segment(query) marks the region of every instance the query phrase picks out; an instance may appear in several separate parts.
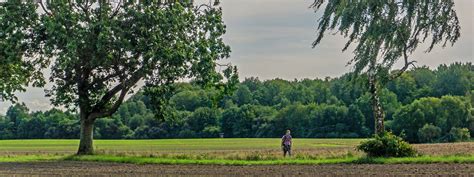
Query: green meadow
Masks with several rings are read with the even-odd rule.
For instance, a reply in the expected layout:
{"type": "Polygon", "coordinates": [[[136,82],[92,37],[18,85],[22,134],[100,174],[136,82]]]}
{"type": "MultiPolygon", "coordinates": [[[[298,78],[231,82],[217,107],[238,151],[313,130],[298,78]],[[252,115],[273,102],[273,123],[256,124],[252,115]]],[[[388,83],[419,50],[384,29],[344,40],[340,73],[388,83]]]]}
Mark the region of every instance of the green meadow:
{"type": "Polygon", "coordinates": [[[96,155],[80,156],[74,156],[79,140],[0,140],[0,162],[23,162],[46,161],[59,161],[63,160],[86,161],[111,162],[142,164],[206,164],[229,165],[267,165],[290,164],[326,164],[349,163],[371,163],[382,164],[405,163],[474,163],[474,155],[471,149],[473,142],[466,143],[434,144],[415,145],[421,151],[420,156],[409,158],[366,158],[364,154],[355,150],[355,146],[365,139],[294,139],[293,156],[284,158],[281,153],[279,138],[249,138],[225,139],[171,139],[149,140],[94,140],[96,155]],[[448,147],[443,153],[440,147],[448,147]]]}
{"type": "MultiPolygon", "coordinates": [[[[94,146],[96,151],[140,153],[147,153],[158,152],[156,153],[197,152],[224,151],[250,151],[273,150],[279,150],[280,139],[264,138],[239,138],[237,139],[173,139],[151,140],[94,140],[94,146]]],[[[11,153],[49,153],[68,152],[72,153],[76,151],[79,143],[79,140],[0,140],[0,154],[11,153]]],[[[362,141],[362,139],[294,139],[294,145],[296,149],[302,149],[306,150],[311,149],[338,147],[353,147],[362,141]]]]}

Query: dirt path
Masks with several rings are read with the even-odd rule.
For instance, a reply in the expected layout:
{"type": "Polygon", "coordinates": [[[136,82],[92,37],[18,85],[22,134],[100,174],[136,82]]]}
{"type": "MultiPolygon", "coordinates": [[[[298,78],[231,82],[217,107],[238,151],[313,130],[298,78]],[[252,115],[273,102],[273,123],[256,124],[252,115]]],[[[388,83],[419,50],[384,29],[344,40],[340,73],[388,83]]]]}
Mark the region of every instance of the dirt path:
{"type": "Polygon", "coordinates": [[[349,164],[327,165],[267,166],[222,166],[200,165],[140,165],[111,163],[77,162],[67,161],[65,162],[48,162],[26,163],[0,163],[0,176],[103,176],[156,176],[160,175],[169,176],[388,176],[414,175],[419,176],[431,175],[442,176],[474,176],[474,164],[425,164],[411,165],[407,164],[389,165],[353,165],[349,164]]]}

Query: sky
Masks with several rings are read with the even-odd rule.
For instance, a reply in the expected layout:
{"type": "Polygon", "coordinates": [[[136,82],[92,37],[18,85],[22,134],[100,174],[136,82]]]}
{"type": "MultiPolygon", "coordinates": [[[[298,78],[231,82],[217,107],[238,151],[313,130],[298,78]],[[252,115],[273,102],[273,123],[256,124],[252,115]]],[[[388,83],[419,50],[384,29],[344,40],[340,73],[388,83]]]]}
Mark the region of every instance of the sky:
{"type": "MultiPolygon", "coordinates": [[[[350,66],[346,66],[347,62],[353,57],[352,50],[341,52],[346,41],[343,37],[336,35],[326,35],[321,44],[313,49],[311,45],[316,36],[317,21],[321,16],[309,7],[313,1],[309,0],[221,0],[224,20],[227,26],[227,32],[224,37],[225,41],[232,49],[231,58],[221,61],[221,63],[232,63],[238,67],[240,78],[257,77],[264,80],[276,78],[280,78],[289,80],[307,78],[337,77],[350,71],[350,66]]],[[[453,47],[449,46],[445,48],[437,47],[430,53],[424,53],[427,46],[421,45],[412,56],[419,66],[424,65],[434,68],[441,64],[449,64],[457,61],[464,62],[474,62],[474,16],[472,8],[474,4],[474,0],[454,0],[456,9],[461,25],[461,37],[453,47]]],[[[28,88],[26,92],[17,94],[20,102],[24,102],[32,111],[45,110],[52,108],[48,98],[44,97],[44,88],[28,88]]],[[[12,103],[6,102],[0,102],[0,114],[4,114],[12,103]]]]}

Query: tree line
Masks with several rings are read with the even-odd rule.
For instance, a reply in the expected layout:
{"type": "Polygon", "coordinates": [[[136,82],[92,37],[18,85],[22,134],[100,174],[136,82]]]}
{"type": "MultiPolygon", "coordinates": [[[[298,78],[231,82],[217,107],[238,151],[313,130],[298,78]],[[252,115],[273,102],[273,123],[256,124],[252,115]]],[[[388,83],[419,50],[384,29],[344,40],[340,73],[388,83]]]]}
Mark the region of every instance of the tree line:
{"type": "MultiPolygon", "coordinates": [[[[247,78],[238,84],[234,92],[221,99],[216,99],[220,92],[212,88],[205,89],[192,82],[175,84],[175,92],[170,98],[165,110],[166,116],[160,119],[152,111],[153,103],[141,90],[120,106],[117,112],[110,117],[97,120],[94,130],[94,137],[104,139],[205,138],[219,137],[222,132],[224,137],[279,137],[285,129],[291,129],[293,136],[300,138],[349,138],[368,137],[374,133],[374,117],[370,102],[370,94],[365,86],[367,77],[354,78],[351,73],[335,78],[292,80],[275,79],[263,81],[257,78],[247,78]]],[[[409,70],[398,78],[388,83],[386,88],[381,89],[380,98],[386,118],[386,128],[412,142],[432,142],[467,140],[474,132],[474,68],[473,63],[454,63],[449,65],[441,65],[433,70],[426,67],[420,67],[409,70]]],[[[77,112],[54,109],[46,111],[30,112],[24,104],[17,104],[10,107],[5,116],[0,115],[0,139],[69,138],[79,138],[80,125],[77,112]]]]}

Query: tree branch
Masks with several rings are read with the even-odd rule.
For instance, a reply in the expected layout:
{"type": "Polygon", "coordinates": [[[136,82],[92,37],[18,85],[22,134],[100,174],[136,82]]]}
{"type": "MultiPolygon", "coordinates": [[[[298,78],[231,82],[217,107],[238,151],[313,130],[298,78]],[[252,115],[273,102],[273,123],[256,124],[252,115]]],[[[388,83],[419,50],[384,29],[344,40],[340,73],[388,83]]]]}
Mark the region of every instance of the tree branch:
{"type": "Polygon", "coordinates": [[[48,12],[47,8],[45,7],[42,0],[38,0],[38,2],[43,10],[47,15],[52,16],[51,12],[48,12]]]}
{"type": "Polygon", "coordinates": [[[133,73],[131,78],[125,81],[123,81],[118,85],[113,88],[106,93],[96,105],[92,108],[92,112],[90,117],[93,119],[105,117],[109,116],[114,113],[123,100],[122,96],[123,98],[127,93],[130,88],[131,88],[145,75],[141,72],[143,72],[143,68],[138,70],[133,73]],[[119,95],[119,100],[116,101],[113,107],[107,110],[104,110],[108,102],[119,92],[121,92],[120,97],[119,95]],[[118,104],[116,109],[115,107],[117,103],[118,104]]]}
{"type": "Polygon", "coordinates": [[[93,85],[104,82],[112,78],[117,77],[121,74],[122,74],[124,73],[117,72],[116,73],[108,75],[108,76],[101,78],[96,79],[98,80],[93,80],[91,84],[92,85],[93,85]]]}
{"type": "Polygon", "coordinates": [[[113,19],[118,13],[120,9],[121,3],[122,5],[122,0],[120,0],[116,7],[114,11],[110,17],[110,19],[113,19]]]}
{"type": "Polygon", "coordinates": [[[123,102],[126,95],[128,91],[128,88],[123,88],[121,91],[120,95],[118,99],[113,105],[112,107],[107,110],[100,111],[98,112],[94,112],[89,115],[88,119],[90,120],[94,120],[98,118],[107,117],[111,116],[114,112],[115,113],[120,106],[123,102]]]}
{"type": "Polygon", "coordinates": [[[397,72],[391,75],[390,78],[392,80],[397,78],[401,76],[409,67],[411,64],[413,67],[417,67],[414,64],[417,62],[413,60],[414,61],[408,61],[408,57],[407,50],[408,50],[405,46],[404,53],[403,51],[405,65],[397,72]]]}

